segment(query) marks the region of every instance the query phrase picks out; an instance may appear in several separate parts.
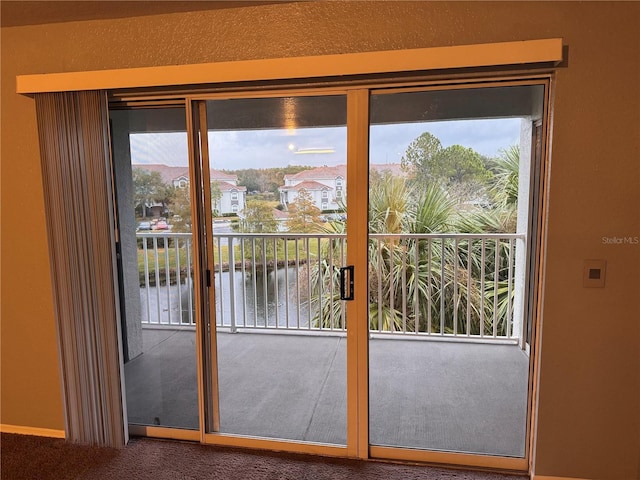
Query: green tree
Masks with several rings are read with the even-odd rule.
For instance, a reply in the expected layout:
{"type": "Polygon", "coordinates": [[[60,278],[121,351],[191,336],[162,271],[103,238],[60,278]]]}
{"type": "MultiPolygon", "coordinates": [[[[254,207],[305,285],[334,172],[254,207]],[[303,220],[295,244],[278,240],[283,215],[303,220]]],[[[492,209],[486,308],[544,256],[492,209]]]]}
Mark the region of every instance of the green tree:
{"type": "Polygon", "coordinates": [[[262,193],[271,192],[277,199],[279,195],[278,189],[284,182],[284,175],[289,174],[294,174],[312,168],[308,166],[288,166],[283,168],[251,169],[242,169],[233,171],[228,173],[235,173],[238,177],[238,184],[245,186],[249,192],[260,192],[262,193]]]}
{"type": "Polygon", "coordinates": [[[443,149],[438,153],[434,173],[435,177],[443,180],[448,184],[456,183],[481,182],[485,182],[491,176],[490,172],[486,167],[482,156],[471,148],[466,148],[460,145],[453,145],[443,149]]]}
{"type": "Polygon", "coordinates": [[[290,232],[299,233],[307,233],[319,231],[321,222],[320,217],[321,211],[314,203],[310,193],[302,188],[298,193],[296,200],[289,205],[289,217],[287,221],[287,227],[290,232]]]}
{"type": "MultiPolygon", "coordinates": [[[[273,208],[269,203],[261,200],[250,199],[246,203],[245,209],[240,213],[240,222],[231,228],[242,233],[275,233],[278,229],[278,225],[273,214],[273,208]]],[[[254,262],[269,261],[275,262],[275,251],[273,242],[269,241],[264,243],[258,238],[242,238],[241,243],[244,252],[245,258],[254,260],[254,262]]]]}
{"type": "Polygon", "coordinates": [[[454,145],[444,148],[437,137],[428,132],[424,132],[409,145],[402,158],[401,162],[404,168],[415,173],[415,183],[419,185],[427,185],[433,183],[437,183],[447,188],[449,195],[457,199],[461,203],[483,195],[491,175],[491,171],[487,168],[485,158],[477,152],[470,148],[466,148],[460,145],[454,145]]]}
{"type": "Polygon", "coordinates": [[[257,169],[244,169],[240,170],[236,170],[234,173],[238,176],[238,184],[245,186],[249,192],[261,191],[262,187],[261,182],[261,170],[257,169]]]}
{"type": "Polygon", "coordinates": [[[218,216],[220,211],[220,200],[222,197],[222,193],[219,182],[215,181],[211,181],[210,185],[211,197],[212,215],[218,216]]]}
{"type": "MultiPolygon", "coordinates": [[[[191,207],[190,188],[187,186],[183,188],[176,188],[173,193],[169,207],[171,214],[177,217],[172,220],[173,227],[173,231],[180,232],[191,232],[191,207]]],[[[211,192],[212,214],[217,215],[219,201],[222,195],[218,182],[211,182],[211,192]]]]}
{"type": "Polygon", "coordinates": [[[133,168],[132,175],[134,190],[134,200],[136,207],[141,207],[142,215],[146,218],[148,205],[162,203],[165,207],[171,202],[174,192],[174,188],[163,181],[161,176],[158,172],[150,171],[140,168],[133,168]]]}
{"type": "Polygon", "coordinates": [[[250,199],[246,202],[246,206],[241,215],[240,228],[243,233],[270,233],[277,232],[277,222],[274,217],[273,213],[273,209],[268,202],[250,199]]]}
{"type": "Polygon", "coordinates": [[[404,169],[415,172],[414,174],[422,179],[428,179],[437,168],[438,156],[442,149],[442,144],[438,138],[428,132],[424,132],[418,137],[410,143],[401,159],[401,164],[404,169]]]}
{"type": "Polygon", "coordinates": [[[175,232],[186,233],[191,231],[191,207],[190,190],[188,186],[183,188],[176,188],[172,203],[170,206],[170,210],[174,217],[172,220],[172,230],[175,232]]]}

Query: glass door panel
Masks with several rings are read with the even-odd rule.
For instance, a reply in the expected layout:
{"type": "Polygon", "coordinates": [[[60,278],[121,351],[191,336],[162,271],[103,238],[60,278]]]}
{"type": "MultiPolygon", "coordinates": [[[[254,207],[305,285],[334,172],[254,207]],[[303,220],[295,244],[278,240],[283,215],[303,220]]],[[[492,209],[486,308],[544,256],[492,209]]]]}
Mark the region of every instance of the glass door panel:
{"type": "Polygon", "coordinates": [[[344,445],[346,441],[346,328],[343,302],[339,300],[339,270],[346,256],[346,99],[344,95],[207,100],[207,113],[213,228],[215,306],[220,432],[270,438],[344,445]]]}
{"type": "Polygon", "coordinates": [[[117,243],[122,323],[121,327],[125,362],[124,368],[128,420],[131,424],[199,429],[193,285],[193,255],[189,190],[190,182],[185,107],[126,110],[111,111],[114,172],[116,190],[119,239],[117,243]]]}
{"type": "Polygon", "coordinates": [[[527,239],[529,223],[532,124],[542,117],[543,85],[373,94],[370,102],[369,229],[369,400],[370,444],[375,445],[517,457],[525,456],[528,394],[529,356],[521,349],[525,308],[527,239]]]}

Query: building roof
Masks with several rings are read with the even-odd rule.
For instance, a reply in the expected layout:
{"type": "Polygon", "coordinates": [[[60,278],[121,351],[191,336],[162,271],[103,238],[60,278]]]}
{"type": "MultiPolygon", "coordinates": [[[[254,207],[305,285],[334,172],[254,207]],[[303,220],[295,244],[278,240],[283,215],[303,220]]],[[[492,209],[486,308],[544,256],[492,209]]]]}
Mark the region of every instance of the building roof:
{"type": "MultiPolygon", "coordinates": [[[[302,171],[296,174],[284,175],[285,180],[296,180],[303,181],[307,180],[332,179],[339,177],[346,178],[346,164],[329,167],[325,166],[302,171]]],[[[388,164],[370,164],[370,169],[380,173],[385,172],[389,172],[395,176],[407,176],[400,163],[390,163],[388,164]]]]}
{"type": "Polygon", "coordinates": [[[239,186],[226,182],[222,181],[218,181],[218,186],[221,191],[230,191],[234,190],[239,191],[245,191],[248,189],[244,186],[239,186]]]}
{"type": "Polygon", "coordinates": [[[308,181],[304,181],[295,185],[291,186],[280,187],[281,192],[282,191],[294,190],[298,191],[303,189],[306,190],[319,190],[326,189],[328,190],[333,188],[315,181],[310,180],[308,181]]]}
{"type": "Polygon", "coordinates": [[[173,183],[173,180],[183,176],[188,178],[189,174],[189,168],[187,167],[170,166],[162,164],[133,164],[131,168],[135,169],[144,170],[150,172],[158,172],[165,183],[169,184],[173,183]]]}
{"type": "Polygon", "coordinates": [[[285,175],[284,180],[302,180],[325,179],[334,179],[339,176],[344,178],[346,175],[346,165],[339,165],[331,167],[325,166],[302,171],[296,174],[285,175]]]}
{"type": "Polygon", "coordinates": [[[403,169],[401,164],[397,163],[390,163],[388,164],[370,164],[370,169],[378,172],[379,173],[388,172],[395,176],[403,177],[407,177],[407,172],[403,169]]]}
{"type": "Polygon", "coordinates": [[[210,169],[210,179],[212,180],[229,181],[237,181],[237,175],[231,174],[218,170],[214,169],[210,169]]]}
{"type": "MultiPolygon", "coordinates": [[[[180,166],[170,166],[162,164],[133,164],[131,168],[145,170],[151,172],[159,172],[164,182],[170,184],[175,180],[182,177],[189,179],[189,168],[180,166]]],[[[211,169],[210,172],[210,179],[225,182],[237,182],[237,175],[230,174],[219,170],[211,169]]]]}

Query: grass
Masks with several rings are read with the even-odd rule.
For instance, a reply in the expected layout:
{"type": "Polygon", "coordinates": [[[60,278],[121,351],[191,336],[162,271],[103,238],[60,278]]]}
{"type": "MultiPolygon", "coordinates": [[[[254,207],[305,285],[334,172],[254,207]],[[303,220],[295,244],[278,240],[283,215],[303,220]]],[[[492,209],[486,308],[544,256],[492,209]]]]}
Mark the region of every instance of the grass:
{"type": "MultiPolygon", "coordinates": [[[[263,256],[262,252],[265,245],[261,240],[256,240],[254,250],[249,242],[244,241],[244,258],[242,254],[243,245],[233,245],[233,259],[235,264],[244,260],[250,262],[255,257],[256,266],[260,266],[264,263],[272,267],[275,258],[278,263],[296,261],[296,240],[286,240],[286,256],[285,252],[285,242],[284,238],[277,238],[275,244],[275,257],[273,239],[266,240],[266,260],[263,256]]],[[[150,285],[156,285],[156,270],[158,270],[160,284],[166,283],[166,267],[168,262],[170,282],[175,283],[177,276],[177,269],[176,254],[179,261],[181,278],[186,278],[188,265],[186,247],[182,243],[178,249],[174,246],[167,248],[159,247],[155,250],[151,247],[147,247],[146,258],[150,285]]],[[[301,263],[306,263],[307,259],[312,260],[318,258],[318,239],[311,238],[307,241],[298,240],[298,258],[301,263]]],[[[228,269],[230,254],[228,245],[216,245],[213,250],[214,256],[214,265],[218,266],[222,265],[223,270],[228,269]]],[[[146,286],[145,271],[145,252],[143,248],[138,248],[138,266],[140,286],[146,286]]],[[[324,250],[329,240],[321,240],[320,249],[324,250]]]]}

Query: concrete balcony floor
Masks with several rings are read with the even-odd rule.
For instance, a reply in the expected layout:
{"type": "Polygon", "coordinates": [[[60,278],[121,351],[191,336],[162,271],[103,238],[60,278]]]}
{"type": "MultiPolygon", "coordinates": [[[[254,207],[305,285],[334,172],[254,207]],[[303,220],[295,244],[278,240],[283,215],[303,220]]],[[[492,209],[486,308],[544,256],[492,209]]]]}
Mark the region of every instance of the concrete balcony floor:
{"type": "MultiPolygon", "coordinates": [[[[519,457],[524,455],[528,374],[528,358],[517,346],[505,345],[432,341],[427,339],[370,339],[370,440],[371,444],[519,457]]],[[[218,332],[218,351],[221,431],[225,433],[345,445],[346,439],[346,338],[342,336],[320,336],[262,333],[230,333],[218,332]]],[[[198,429],[195,345],[195,332],[191,330],[143,329],[143,354],[125,364],[128,417],[131,424],[154,425],[198,429]]]]}

